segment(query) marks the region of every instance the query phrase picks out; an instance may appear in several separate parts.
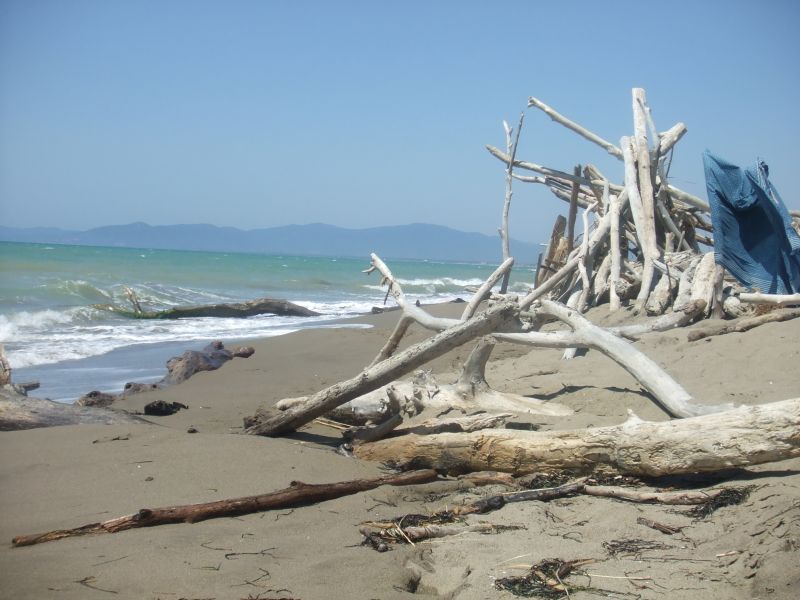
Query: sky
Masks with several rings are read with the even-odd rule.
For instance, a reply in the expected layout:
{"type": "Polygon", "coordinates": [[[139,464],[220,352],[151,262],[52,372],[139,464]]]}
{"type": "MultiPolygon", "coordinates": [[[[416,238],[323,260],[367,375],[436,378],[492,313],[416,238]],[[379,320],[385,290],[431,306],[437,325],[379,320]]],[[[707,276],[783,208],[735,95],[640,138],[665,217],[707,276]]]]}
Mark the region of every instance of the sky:
{"type": "MultiPolygon", "coordinates": [[[[632,132],[631,88],[644,87],[659,131],[684,121],[689,133],[677,144],[670,172],[671,184],[705,198],[701,153],[707,148],[737,164],[750,165],[760,156],[769,163],[772,180],[792,210],[800,207],[792,176],[798,169],[800,74],[800,3],[794,0],[550,1],[407,0],[403,1],[0,0],[0,225],[76,229],[143,221],[153,225],[204,223],[248,229],[319,222],[354,228],[424,222],[493,235],[500,224],[505,187],[504,165],[488,154],[485,144],[504,147],[503,119],[514,125],[523,111],[526,115],[517,157],[563,170],[592,162],[612,180],[622,181],[622,163],[526,104],[533,95],[613,143],[632,132]]],[[[547,241],[555,216],[568,207],[540,185],[516,182],[510,217],[511,238],[537,243],[547,241]]]]}

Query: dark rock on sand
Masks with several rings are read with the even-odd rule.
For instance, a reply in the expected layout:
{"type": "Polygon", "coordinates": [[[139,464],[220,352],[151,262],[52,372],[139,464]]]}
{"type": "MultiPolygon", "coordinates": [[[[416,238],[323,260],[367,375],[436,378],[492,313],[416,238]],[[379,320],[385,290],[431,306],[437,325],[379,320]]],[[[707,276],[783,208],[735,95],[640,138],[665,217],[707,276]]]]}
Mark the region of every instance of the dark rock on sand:
{"type": "Polygon", "coordinates": [[[150,416],[167,416],[175,413],[182,409],[188,409],[188,406],[178,402],[167,402],[163,400],[156,400],[145,405],[144,410],[144,414],[150,416]]]}

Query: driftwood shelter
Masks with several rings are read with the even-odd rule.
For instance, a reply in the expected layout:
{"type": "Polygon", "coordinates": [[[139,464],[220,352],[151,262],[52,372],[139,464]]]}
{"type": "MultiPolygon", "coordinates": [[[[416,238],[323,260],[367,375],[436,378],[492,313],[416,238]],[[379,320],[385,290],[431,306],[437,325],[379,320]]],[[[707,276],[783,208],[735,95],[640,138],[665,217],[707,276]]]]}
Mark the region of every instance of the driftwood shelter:
{"type": "Polygon", "coordinates": [[[523,117],[515,131],[505,123],[506,149],[486,148],[506,166],[506,189],[500,232],[504,261],[470,299],[460,319],[436,318],[408,301],[388,266],[374,253],[367,273],[377,272],[403,313],[396,328],[371,365],[358,374],[306,398],[283,400],[276,405],[282,412],[261,411],[246,422],[248,433],[273,436],[289,433],[312,420],[326,415],[360,428],[346,432],[356,456],[403,465],[427,466],[446,472],[467,472],[492,468],[517,474],[557,470],[585,473],[607,468],[620,473],[661,475],[714,470],[799,456],[800,398],[760,407],[706,406],[628,341],[649,331],[680,327],[711,316],[728,318],[727,324],[692,330],[695,337],[797,316],[797,311],[783,306],[800,303],[800,294],[782,296],[754,293],[730,277],[716,261],[709,203],[670,185],[666,171],[671,155],[687,128],[680,122],[661,134],[656,130],[643,88],[632,89],[633,135],[623,136],[615,146],[533,97],[528,104],[621,160],[625,180],[615,183],[591,165],[565,172],[516,158],[523,117]],[[600,351],[635,377],[653,400],[674,422],[645,423],[632,414],[628,422],[610,431],[573,431],[550,435],[518,432],[502,428],[515,414],[563,409],[528,398],[508,396],[490,389],[483,371],[497,342],[564,349],[564,359],[572,358],[579,348],[600,351]],[[547,254],[540,262],[535,287],[521,297],[506,293],[508,275],[513,266],[507,231],[514,181],[544,185],[569,205],[569,218],[557,220],[547,254]],[[430,381],[397,382],[454,347],[477,340],[477,344],[456,384],[442,386],[430,381]],[[624,303],[632,306],[635,313],[653,317],[641,323],[609,329],[595,325],[583,315],[592,306],[607,306],[608,311],[619,311],[624,303]],[[425,341],[398,352],[399,342],[413,323],[436,333],[425,341]],[[693,445],[697,430],[714,431],[714,444],[693,445]],[[430,420],[431,413],[460,412],[462,417],[430,420]],[[580,208],[583,235],[574,235],[580,208]],[[642,462],[619,460],[634,452],[642,462]],[[647,456],[647,445],[654,444],[652,461],[647,456]],[[754,447],[748,449],[748,436],[753,435],[754,447]]]}

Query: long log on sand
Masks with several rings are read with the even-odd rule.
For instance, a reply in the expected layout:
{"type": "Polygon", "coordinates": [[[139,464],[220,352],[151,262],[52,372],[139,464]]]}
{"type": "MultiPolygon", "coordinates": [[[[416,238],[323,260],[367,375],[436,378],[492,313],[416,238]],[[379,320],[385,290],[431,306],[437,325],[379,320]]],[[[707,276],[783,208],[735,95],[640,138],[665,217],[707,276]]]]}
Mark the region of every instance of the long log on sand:
{"type": "Polygon", "coordinates": [[[578,430],[534,432],[493,429],[470,433],[447,433],[423,436],[409,435],[356,446],[354,453],[357,458],[384,462],[401,468],[412,465],[416,468],[426,467],[452,473],[491,470],[521,474],[552,471],[579,473],[609,471],[638,476],[657,476],[706,472],[783,460],[800,456],[800,398],[755,406],[744,406],[728,411],[666,422],[646,422],[633,415],[622,425],[578,430]]]}
{"type": "Polygon", "coordinates": [[[12,539],[13,546],[26,546],[69,537],[100,533],[114,533],[129,529],[175,523],[192,523],[213,518],[233,516],[269,510],[303,505],[333,499],[376,488],[382,485],[402,486],[426,483],[436,480],[438,476],[434,470],[420,470],[398,475],[388,475],[370,479],[359,479],[326,484],[308,484],[294,481],[288,488],[260,495],[195,504],[140,510],[136,513],[116,518],[100,523],[94,523],[71,529],[57,530],[38,534],[18,536],[12,539]]]}
{"type": "Polygon", "coordinates": [[[800,308],[792,308],[790,309],[780,309],[761,315],[754,317],[744,317],[727,321],[723,321],[707,322],[688,332],[687,339],[690,343],[707,337],[732,333],[741,333],[767,323],[780,322],[794,319],[800,317],[800,308]]]}

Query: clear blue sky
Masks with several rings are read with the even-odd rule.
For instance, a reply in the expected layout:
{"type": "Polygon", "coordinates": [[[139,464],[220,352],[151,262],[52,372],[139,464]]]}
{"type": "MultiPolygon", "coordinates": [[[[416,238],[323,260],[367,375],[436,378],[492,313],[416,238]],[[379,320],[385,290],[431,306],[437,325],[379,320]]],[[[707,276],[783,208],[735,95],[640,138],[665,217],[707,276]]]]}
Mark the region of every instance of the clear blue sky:
{"type": "MultiPolygon", "coordinates": [[[[532,94],[613,142],[632,131],[630,89],[644,86],[659,130],[683,120],[690,131],[677,148],[671,172],[674,185],[705,197],[700,153],[707,147],[735,163],[751,164],[758,155],[769,162],[774,182],[791,208],[800,208],[792,176],[798,172],[800,73],[800,3],[794,0],[630,2],[624,1],[388,2],[326,1],[0,0],[0,223],[11,226],[57,226],[73,230],[142,220],[152,224],[205,223],[249,229],[296,223],[322,222],[354,228],[425,221],[491,235],[499,224],[504,188],[503,166],[486,152],[484,144],[503,145],[502,119],[514,123],[532,94]]],[[[530,108],[518,157],[569,171],[575,163],[593,162],[613,179],[622,180],[622,164],[530,108]]],[[[511,237],[537,242],[546,239],[555,214],[565,206],[542,187],[517,182],[511,216],[511,237]]]]}

